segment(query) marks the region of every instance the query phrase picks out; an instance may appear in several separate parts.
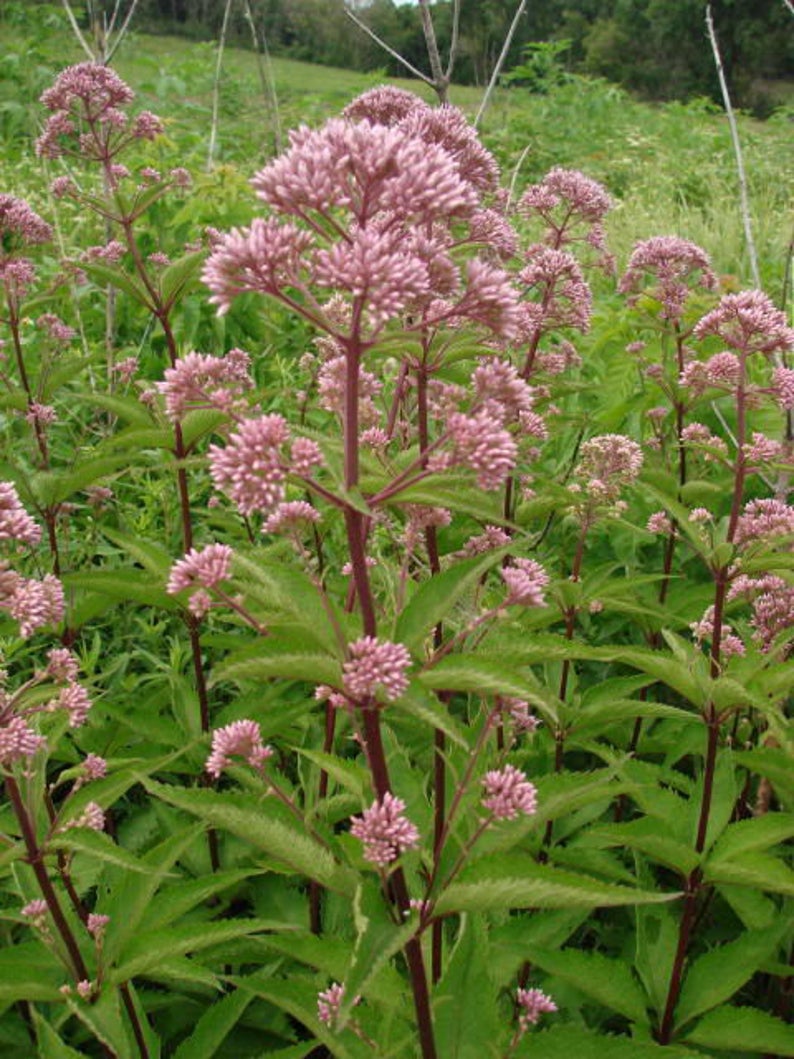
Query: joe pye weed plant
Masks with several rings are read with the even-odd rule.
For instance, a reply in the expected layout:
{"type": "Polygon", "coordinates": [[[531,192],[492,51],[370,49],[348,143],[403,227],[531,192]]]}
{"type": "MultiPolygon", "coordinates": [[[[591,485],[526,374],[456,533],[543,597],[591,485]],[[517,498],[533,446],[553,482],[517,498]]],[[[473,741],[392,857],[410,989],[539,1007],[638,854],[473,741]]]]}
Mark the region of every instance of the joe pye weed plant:
{"type": "Polygon", "coordinates": [[[789,724],[794,509],[788,502],[792,454],[784,417],[794,404],[793,332],[765,292],[722,293],[706,251],[674,235],[638,243],[621,279],[605,244],[611,196],[581,172],[558,168],[514,197],[501,188],[498,167],[462,114],[390,87],[369,91],[320,128],[293,131],[288,149],[253,176],[257,212],[247,225],[170,240],[190,211],[189,174],[151,164],[168,149],[159,118],[132,110],[132,91],[106,66],[69,67],[42,98],[50,113],[37,150],[55,168],[48,222],[14,191],[1,196],[6,461],[0,492],[0,604],[6,672],[2,693],[4,952],[0,957],[3,1041],[19,1055],[432,1057],[794,1055],[787,1014],[792,878],[783,850],[792,833],[789,724]],[[290,392],[276,390],[262,352],[234,343],[259,315],[282,336],[307,335],[306,345],[278,348],[291,365],[290,392]],[[96,301],[114,287],[124,335],[139,327],[140,359],[120,355],[96,301]],[[104,243],[74,249],[56,273],[49,240],[72,224],[80,238],[107,231],[104,243]],[[211,351],[192,349],[195,333],[216,337],[211,351]],[[47,281],[37,280],[32,254],[45,255],[47,281]],[[84,354],[65,352],[81,327],[84,354]],[[156,520],[152,496],[170,499],[156,520]]]}

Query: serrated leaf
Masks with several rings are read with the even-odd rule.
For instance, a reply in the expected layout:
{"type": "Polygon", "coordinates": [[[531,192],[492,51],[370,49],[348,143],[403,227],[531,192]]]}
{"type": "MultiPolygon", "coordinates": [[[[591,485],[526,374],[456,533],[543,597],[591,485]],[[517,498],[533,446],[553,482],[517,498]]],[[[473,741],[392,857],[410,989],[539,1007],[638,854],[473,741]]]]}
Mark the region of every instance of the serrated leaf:
{"type": "Polygon", "coordinates": [[[708,882],[734,884],[751,886],[763,891],[794,896],[794,872],[781,860],[771,855],[757,851],[707,862],[704,872],[704,877],[708,882]]]}
{"type": "Polygon", "coordinates": [[[747,751],[734,751],[734,758],[736,762],[752,771],[769,779],[775,788],[787,801],[794,800],[794,771],[792,767],[792,755],[785,750],[777,748],[764,748],[747,751]]]}
{"type": "Polygon", "coordinates": [[[66,586],[103,594],[114,600],[133,602],[169,610],[178,610],[178,604],[174,597],[166,593],[162,578],[155,579],[136,569],[122,569],[110,570],[96,569],[88,573],[73,573],[65,574],[62,579],[66,586]]]}
{"type": "Polygon", "coordinates": [[[354,875],[335,861],[332,853],[305,831],[283,818],[274,802],[217,793],[209,790],[188,790],[164,785],[148,779],[144,783],[148,790],[167,803],[199,817],[211,827],[230,831],[254,847],[326,887],[351,895],[354,890],[354,875]]]}
{"type": "Polygon", "coordinates": [[[31,486],[40,503],[45,506],[52,506],[63,502],[75,493],[120,470],[129,466],[129,454],[122,456],[104,457],[100,458],[96,456],[67,470],[58,472],[40,472],[33,478],[31,486]]]}
{"type": "Polygon", "coordinates": [[[794,837],[794,813],[770,812],[758,817],[729,824],[725,829],[711,851],[709,861],[716,861],[756,850],[763,850],[794,837]]]}
{"type": "Polygon", "coordinates": [[[32,1004],[29,1007],[35,1029],[38,1048],[38,1059],[84,1059],[84,1053],[79,1052],[72,1048],[64,1042],[53,1028],[40,1014],[32,1004]]]}
{"type": "Polygon", "coordinates": [[[331,779],[363,800],[365,790],[369,790],[371,782],[368,772],[358,763],[329,753],[297,747],[296,751],[326,772],[331,779]]]}
{"type": "MultiPolygon", "coordinates": [[[[537,704],[536,690],[532,681],[503,662],[477,655],[453,655],[445,657],[430,669],[422,670],[416,678],[424,687],[434,690],[469,692],[480,694],[499,694],[527,699],[537,704]]],[[[537,705],[546,712],[545,705],[537,705]]]]}
{"type": "Polygon", "coordinates": [[[156,927],[168,926],[200,904],[229,888],[245,881],[253,875],[259,874],[259,869],[251,868],[246,870],[220,871],[208,876],[191,879],[164,887],[158,892],[147,910],[146,923],[148,929],[152,930],[156,927]]]}
{"type": "Polygon", "coordinates": [[[134,560],[156,577],[163,579],[168,575],[173,560],[169,553],[159,542],[147,540],[139,536],[133,536],[114,528],[102,527],[103,534],[134,560]]]}
{"type": "Polygon", "coordinates": [[[631,889],[537,863],[529,857],[492,857],[486,862],[476,864],[442,892],[435,907],[438,914],[468,911],[483,911],[512,908],[534,908],[599,907],[666,902],[681,896],[676,893],[667,894],[631,889]]]}
{"type": "Polygon", "coordinates": [[[96,393],[89,393],[83,398],[91,404],[96,406],[123,420],[144,428],[152,426],[152,415],[137,397],[96,393]]]}
{"type": "Polygon", "coordinates": [[[496,1001],[496,989],[490,971],[491,964],[487,930],[480,917],[462,916],[457,939],[450,955],[443,975],[433,991],[434,1031],[439,1054],[452,1059],[483,1059],[498,1054],[495,1050],[501,1027],[496,1001]]]}
{"type": "Polygon", "coordinates": [[[235,990],[210,1006],[199,1019],[192,1033],[182,1041],[174,1054],[174,1059],[213,1059],[223,1042],[242,1016],[253,998],[251,994],[240,990],[235,990]]]}
{"type": "Polygon", "coordinates": [[[664,832],[663,825],[657,820],[647,817],[625,823],[595,826],[588,834],[587,841],[614,847],[626,846],[644,853],[653,860],[671,867],[683,876],[688,875],[700,863],[700,858],[690,846],[676,840],[664,832]]]}
{"type": "Polygon", "coordinates": [[[527,958],[546,972],[573,984],[578,990],[611,1010],[623,1015],[633,1022],[648,1023],[647,1010],[648,1000],[627,962],[592,951],[583,951],[571,948],[558,951],[530,946],[527,952],[527,958]]]}
{"type": "Polygon", "coordinates": [[[515,1052],[517,1059],[568,1059],[691,1059],[702,1058],[702,1053],[692,1051],[676,1044],[664,1046],[609,1034],[603,1034],[572,1026],[556,1026],[550,1029],[533,1032],[525,1037],[526,1047],[515,1052]]]}
{"type": "Polygon", "coordinates": [[[461,561],[433,576],[421,584],[399,616],[395,628],[394,639],[403,644],[413,653],[417,652],[426,638],[440,621],[441,622],[464,594],[475,587],[484,574],[510,551],[504,548],[489,553],[485,556],[461,561]]]}
{"type": "Polygon", "coordinates": [[[747,932],[737,939],[717,947],[697,958],[688,969],[682,986],[679,1000],[675,1012],[675,1024],[678,1029],[692,1019],[728,1000],[741,988],[776,950],[789,926],[785,919],[762,931],[747,932]]]}
{"type": "Polygon", "coordinates": [[[110,285],[126,293],[136,301],[151,311],[152,307],[148,293],[142,285],[132,276],[119,267],[103,264],[97,261],[81,261],[80,268],[99,285],[110,285]]]}
{"type": "Polygon", "coordinates": [[[215,667],[210,685],[214,687],[222,681],[264,681],[278,677],[340,687],[342,682],[341,665],[328,654],[297,650],[292,642],[288,643],[273,637],[259,642],[251,648],[215,667]]]}
{"type": "Polygon", "coordinates": [[[348,1034],[343,1038],[317,1018],[317,987],[312,981],[297,979],[280,979],[268,977],[258,972],[245,978],[233,977],[232,982],[240,989],[262,998],[284,1011],[307,1027],[317,1040],[325,1045],[334,1059],[372,1059],[372,1048],[348,1034]]]}
{"type": "Polygon", "coordinates": [[[466,739],[457,722],[443,703],[435,696],[428,693],[424,687],[415,680],[411,680],[407,689],[389,709],[399,712],[406,713],[432,728],[440,730],[453,742],[464,749],[468,747],[466,739]]]}
{"type": "Polygon", "coordinates": [[[67,1005],[72,1012],[88,1029],[94,1037],[108,1047],[116,1059],[132,1059],[138,1050],[133,1051],[132,1043],[128,1036],[120,1008],[120,998],[117,990],[106,987],[100,993],[99,997],[92,1003],[76,1000],[68,994],[65,998],[67,1005]]]}
{"type": "Polygon", "coordinates": [[[794,1027],[765,1012],[747,1007],[735,1007],[727,1005],[710,1012],[687,1034],[686,1040],[701,1047],[750,1052],[756,1055],[762,1052],[771,1053],[779,1057],[794,1057],[794,1027]]]}
{"type": "Polygon", "coordinates": [[[40,942],[27,942],[12,946],[5,946],[0,952],[0,1003],[11,1004],[19,1000],[34,1001],[53,1001],[59,999],[59,989],[64,980],[64,972],[62,967],[49,951],[40,942]]]}
{"type": "Polygon", "coordinates": [[[161,274],[159,284],[161,296],[166,308],[170,308],[179,298],[197,279],[206,255],[205,251],[198,251],[186,255],[175,261],[166,267],[161,274]]]}
{"type": "Polygon", "coordinates": [[[49,845],[52,849],[64,849],[76,853],[80,853],[131,872],[145,874],[151,874],[152,868],[137,857],[114,842],[108,834],[82,827],[71,828],[54,836],[49,845]]]}
{"type": "Polygon", "coordinates": [[[169,929],[162,928],[137,934],[124,948],[119,958],[119,965],[110,972],[109,979],[118,985],[138,975],[145,975],[150,969],[156,969],[161,962],[250,934],[277,929],[286,925],[271,920],[259,919],[235,919],[216,922],[200,922],[169,929]]]}

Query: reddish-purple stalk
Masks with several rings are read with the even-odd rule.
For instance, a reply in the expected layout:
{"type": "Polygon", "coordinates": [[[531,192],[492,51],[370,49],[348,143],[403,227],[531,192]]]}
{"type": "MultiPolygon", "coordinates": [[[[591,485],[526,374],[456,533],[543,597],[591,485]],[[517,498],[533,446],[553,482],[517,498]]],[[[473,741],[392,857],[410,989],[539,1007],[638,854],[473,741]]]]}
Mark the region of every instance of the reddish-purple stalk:
{"type": "MultiPolygon", "coordinates": [[[[345,486],[348,492],[357,488],[359,476],[359,407],[358,376],[363,348],[360,331],[364,302],[360,297],[354,304],[350,333],[344,344],[347,365],[344,416],[344,464],[345,486]]],[[[365,536],[366,516],[349,506],[345,510],[347,539],[353,578],[365,636],[377,637],[377,620],[366,561],[365,536]]],[[[427,978],[420,940],[414,936],[406,943],[405,952],[411,980],[422,1059],[437,1059],[427,978]]],[[[379,710],[374,703],[362,703],[361,711],[366,750],[376,795],[379,800],[392,791],[381,733],[379,710]]],[[[391,886],[400,912],[406,916],[410,911],[409,893],[402,868],[397,867],[391,875],[391,886]]]]}
{"type": "Polygon", "coordinates": [[[75,982],[87,981],[90,976],[71,927],[64,914],[44,862],[44,852],[38,843],[32,818],[25,805],[15,779],[9,775],[5,776],[5,785],[11,805],[20,827],[27,854],[27,860],[32,868],[49,912],[68,954],[75,982]]]}
{"type": "MultiPolygon", "coordinates": [[[[696,918],[698,900],[702,886],[703,872],[698,867],[686,879],[684,905],[665,1007],[657,1038],[661,1044],[668,1044],[672,1032],[674,1015],[682,984],[684,967],[696,918]]],[[[704,721],[707,731],[707,741],[703,772],[703,788],[694,851],[700,856],[705,848],[713,796],[713,790],[722,717],[718,713],[714,702],[710,701],[706,706],[704,721]]],[[[726,539],[729,544],[733,543],[743,500],[746,471],[744,448],[746,437],[746,349],[740,352],[740,373],[736,394],[737,423],[736,428],[736,442],[737,454],[734,472],[734,485],[726,539]]],[[[728,564],[724,563],[713,571],[715,586],[713,613],[713,630],[710,654],[710,676],[714,681],[719,677],[721,670],[722,621],[730,578],[728,564]]]]}

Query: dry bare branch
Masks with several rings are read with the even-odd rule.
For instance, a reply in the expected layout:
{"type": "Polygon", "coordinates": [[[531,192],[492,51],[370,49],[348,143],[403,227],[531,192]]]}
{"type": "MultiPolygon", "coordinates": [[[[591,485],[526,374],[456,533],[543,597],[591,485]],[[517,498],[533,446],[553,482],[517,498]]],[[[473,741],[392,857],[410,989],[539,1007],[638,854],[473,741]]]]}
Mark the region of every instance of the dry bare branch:
{"type": "Polygon", "coordinates": [[[519,4],[503,45],[502,50],[496,63],[490,80],[473,123],[477,127],[490,101],[491,96],[497,83],[518,25],[519,21],[527,6],[527,0],[520,0],[519,4]]]}

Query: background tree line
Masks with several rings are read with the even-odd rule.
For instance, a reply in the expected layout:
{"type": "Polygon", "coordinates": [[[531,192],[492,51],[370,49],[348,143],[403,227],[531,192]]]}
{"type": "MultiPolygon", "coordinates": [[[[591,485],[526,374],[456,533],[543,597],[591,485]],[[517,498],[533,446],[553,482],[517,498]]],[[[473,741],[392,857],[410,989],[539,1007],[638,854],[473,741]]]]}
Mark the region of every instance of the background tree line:
{"type": "MultiPolygon", "coordinates": [[[[706,96],[720,99],[711,52],[705,36],[703,0],[532,0],[514,38],[506,69],[521,63],[527,46],[535,42],[559,42],[557,47],[539,57],[554,56],[556,70],[602,76],[647,98],[660,100],[706,96]]],[[[782,0],[713,0],[712,7],[725,69],[737,104],[767,114],[779,99],[779,82],[794,74],[794,21],[782,0]]],[[[403,67],[345,17],[345,0],[250,0],[250,10],[272,53],[310,61],[361,70],[381,69],[390,76],[404,73],[403,67]]],[[[517,7],[513,0],[462,0],[460,48],[454,77],[459,83],[482,84],[487,81],[517,7]]],[[[134,20],[139,28],[209,39],[219,36],[226,0],[141,0],[134,20]]],[[[425,44],[416,6],[385,0],[349,0],[360,18],[415,66],[427,68],[425,44]]],[[[250,47],[251,37],[241,0],[234,0],[228,39],[250,47]]],[[[450,0],[437,0],[432,8],[441,49],[449,44],[452,5],[450,0]]],[[[112,8],[115,0],[93,0],[93,8],[112,8]]]]}

